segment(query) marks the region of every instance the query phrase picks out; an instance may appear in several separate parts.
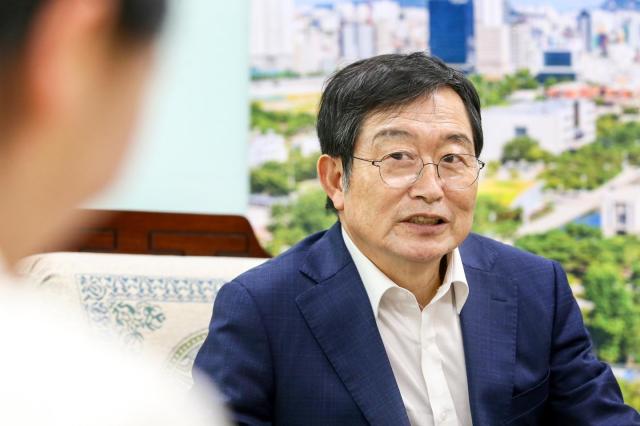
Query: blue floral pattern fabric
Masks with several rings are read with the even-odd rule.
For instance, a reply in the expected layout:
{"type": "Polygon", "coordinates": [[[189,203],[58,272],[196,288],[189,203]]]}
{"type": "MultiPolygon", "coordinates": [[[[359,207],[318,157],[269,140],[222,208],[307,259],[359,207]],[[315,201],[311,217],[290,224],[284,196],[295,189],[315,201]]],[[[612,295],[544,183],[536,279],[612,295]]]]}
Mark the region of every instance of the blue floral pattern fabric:
{"type": "Polygon", "coordinates": [[[62,299],[70,309],[75,309],[79,320],[84,321],[101,335],[110,340],[114,340],[129,351],[142,356],[149,355],[159,362],[158,367],[168,371],[179,387],[186,390],[192,385],[191,370],[196,355],[207,335],[214,299],[222,286],[239,274],[265,261],[265,259],[247,258],[134,255],[83,253],[49,253],[28,258],[20,265],[24,276],[40,291],[47,292],[47,296],[62,299]]]}
{"type": "Polygon", "coordinates": [[[97,274],[79,274],[76,278],[80,291],[81,300],[91,323],[109,335],[116,334],[126,346],[133,348],[142,344],[146,335],[160,329],[167,319],[163,303],[205,303],[211,305],[218,291],[225,281],[221,279],[205,279],[97,274]]]}

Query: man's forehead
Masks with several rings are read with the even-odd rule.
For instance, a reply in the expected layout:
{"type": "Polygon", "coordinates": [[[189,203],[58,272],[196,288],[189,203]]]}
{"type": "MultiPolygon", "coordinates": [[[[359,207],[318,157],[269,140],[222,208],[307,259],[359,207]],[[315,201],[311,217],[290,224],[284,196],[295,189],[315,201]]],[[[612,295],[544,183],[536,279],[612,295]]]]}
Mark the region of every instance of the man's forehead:
{"type": "Polygon", "coordinates": [[[411,129],[423,127],[423,131],[445,130],[452,127],[460,131],[471,132],[471,125],[469,121],[467,111],[461,99],[452,89],[443,88],[430,95],[418,99],[410,103],[381,111],[374,112],[366,118],[363,124],[363,131],[377,133],[383,132],[387,136],[401,136],[405,133],[412,133],[411,129]],[[402,128],[407,128],[406,132],[402,132],[402,128]]]}

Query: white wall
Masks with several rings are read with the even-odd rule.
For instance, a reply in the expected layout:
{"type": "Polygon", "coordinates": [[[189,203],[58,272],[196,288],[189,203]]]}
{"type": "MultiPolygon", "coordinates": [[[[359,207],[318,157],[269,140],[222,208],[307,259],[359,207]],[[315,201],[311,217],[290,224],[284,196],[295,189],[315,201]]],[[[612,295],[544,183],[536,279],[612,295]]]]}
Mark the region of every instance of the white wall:
{"type": "Polygon", "coordinates": [[[160,50],[160,66],[157,72],[138,133],[138,141],[120,179],[112,190],[89,205],[93,208],[163,211],[245,214],[248,202],[247,143],[248,139],[248,0],[237,0],[226,2],[206,0],[173,0],[170,18],[160,50]]]}

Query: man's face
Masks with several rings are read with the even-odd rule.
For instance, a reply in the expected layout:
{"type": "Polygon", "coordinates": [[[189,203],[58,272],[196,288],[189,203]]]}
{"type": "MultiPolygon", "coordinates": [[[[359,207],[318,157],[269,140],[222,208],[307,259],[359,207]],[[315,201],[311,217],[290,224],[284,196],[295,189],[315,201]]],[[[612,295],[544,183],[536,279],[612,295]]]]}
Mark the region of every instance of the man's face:
{"type": "Polygon", "coordinates": [[[13,221],[3,229],[3,250],[11,261],[45,247],[55,246],[71,234],[67,231],[79,226],[73,210],[105,188],[118,170],[130,141],[146,81],[153,61],[153,46],[150,38],[128,36],[117,31],[118,2],[96,0],[43,2],[20,54],[5,60],[0,83],[4,102],[0,114],[2,175],[0,187],[4,198],[12,197],[3,211],[4,217],[10,213],[13,221]]]}
{"type": "MultiPolygon", "coordinates": [[[[477,191],[477,183],[463,190],[450,190],[443,187],[437,176],[435,166],[427,164],[419,180],[407,188],[391,188],[382,181],[378,168],[364,161],[354,159],[349,185],[344,195],[344,204],[339,212],[343,226],[357,245],[378,267],[438,261],[462,242],[470,232],[477,191]]],[[[451,88],[441,88],[428,98],[423,98],[396,110],[372,114],[365,119],[355,145],[354,155],[361,158],[378,160],[391,153],[401,151],[413,153],[426,162],[436,163],[446,154],[474,154],[472,130],[463,102],[451,88]]]]}

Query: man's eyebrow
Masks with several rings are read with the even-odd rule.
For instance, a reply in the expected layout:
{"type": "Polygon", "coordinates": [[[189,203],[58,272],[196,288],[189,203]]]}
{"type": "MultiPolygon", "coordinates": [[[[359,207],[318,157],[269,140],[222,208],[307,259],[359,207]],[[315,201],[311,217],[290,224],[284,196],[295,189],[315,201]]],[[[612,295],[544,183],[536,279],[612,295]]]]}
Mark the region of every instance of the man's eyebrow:
{"type": "MultiPolygon", "coordinates": [[[[386,128],[378,131],[372,138],[372,143],[376,143],[380,139],[384,140],[393,139],[418,139],[417,135],[407,130],[399,128],[386,128]]],[[[443,139],[444,143],[451,142],[456,143],[464,146],[473,147],[473,143],[467,135],[463,133],[453,133],[445,135],[443,139]]]]}
{"type": "Polygon", "coordinates": [[[378,131],[372,138],[372,142],[374,142],[378,139],[414,139],[417,137],[413,133],[403,129],[395,128],[386,128],[378,131]]]}
{"type": "Polygon", "coordinates": [[[453,142],[460,143],[464,145],[469,145],[473,146],[473,144],[471,140],[470,140],[468,136],[462,133],[452,133],[454,134],[445,135],[447,136],[443,139],[448,142],[453,142]]]}

